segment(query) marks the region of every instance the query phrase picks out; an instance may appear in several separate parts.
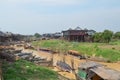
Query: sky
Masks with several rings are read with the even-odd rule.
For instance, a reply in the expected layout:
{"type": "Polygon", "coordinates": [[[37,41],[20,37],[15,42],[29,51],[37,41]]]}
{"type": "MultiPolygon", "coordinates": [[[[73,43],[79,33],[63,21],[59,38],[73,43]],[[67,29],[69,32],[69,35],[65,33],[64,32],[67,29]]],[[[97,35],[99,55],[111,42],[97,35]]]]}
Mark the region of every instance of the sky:
{"type": "Polygon", "coordinates": [[[14,32],[12,33],[28,34],[41,33],[39,34],[47,33],[62,32],[60,31],[66,30],[70,28],[74,28],[73,29],[78,26],[84,29],[84,28],[96,30],[96,31],[100,32],[106,29],[107,29],[111,30],[115,32],[120,31],[120,0],[0,0],[0,30],[5,31],[14,32]]]}

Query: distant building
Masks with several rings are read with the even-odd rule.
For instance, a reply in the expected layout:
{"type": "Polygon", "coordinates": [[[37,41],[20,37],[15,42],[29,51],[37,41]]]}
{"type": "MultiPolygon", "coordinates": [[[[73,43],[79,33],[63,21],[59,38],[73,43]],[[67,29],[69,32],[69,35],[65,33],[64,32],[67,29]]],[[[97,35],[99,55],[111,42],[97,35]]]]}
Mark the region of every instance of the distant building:
{"type": "Polygon", "coordinates": [[[62,37],[62,33],[58,32],[54,33],[53,36],[54,38],[58,38],[62,37]]]}
{"type": "Polygon", "coordinates": [[[66,40],[73,41],[83,42],[88,41],[92,41],[92,37],[91,37],[96,31],[93,30],[83,29],[79,27],[74,28],[76,29],[71,29],[71,28],[65,31],[62,31],[64,39],[66,40]]]}
{"type": "Polygon", "coordinates": [[[41,36],[47,38],[52,38],[53,36],[53,34],[51,33],[46,33],[41,36]]]}
{"type": "Polygon", "coordinates": [[[54,33],[47,33],[42,35],[42,37],[47,38],[53,38],[57,39],[61,37],[62,37],[62,33],[58,32],[54,33]]]}
{"type": "Polygon", "coordinates": [[[87,34],[90,36],[94,34],[96,31],[92,30],[87,30],[87,34]]]}

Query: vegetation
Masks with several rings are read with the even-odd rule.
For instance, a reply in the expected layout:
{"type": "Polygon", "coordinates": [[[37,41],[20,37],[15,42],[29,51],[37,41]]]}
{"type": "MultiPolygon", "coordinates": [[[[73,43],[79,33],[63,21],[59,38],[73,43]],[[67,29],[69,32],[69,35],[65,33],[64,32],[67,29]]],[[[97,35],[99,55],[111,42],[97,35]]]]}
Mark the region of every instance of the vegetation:
{"type": "Polygon", "coordinates": [[[120,32],[116,32],[114,35],[114,38],[119,39],[120,39],[120,32]]]}
{"type": "Polygon", "coordinates": [[[38,33],[36,33],[33,35],[37,38],[41,37],[42,36],[38,33]]]}
{"type": "Polygon", "coordinates": [[[53,80],[58,80],[57,75],[57,73],[47,68],[41,67],[42,66],[37,66],[34,64],[30,62],[23,60],[18,60],[18,61],[11,63],[5,62],[4,61],[2,66],[3,72],[3,76],[4,80],[48,80],[46,79],[53,80]]]}
{"type": "Polygon", "coordinates": [[[101,42],[102,33],[100,32],[96,32],[93,36],[93,41],[96,42],[101,42]]]}
{"type": "Polygon", "coordinates": [[[85,43],[81,42],[71,42],[60,40],[45,40],[41,41],[37,41],[32,43],[34,45],[42,47],[51,48],[54,50],[56,50],[56,49],[60,51],[62,50],[62,52],[64,52],[68,50],[76,50],[80,52],[78,53],[80,53],[92,56],[92,55],[99,56],[97,57],[101,56],[106,59],[110,60],[111,61],[115,61],[120,60],[120,49],[117,47],[120,47],[120,40],[116,41],[113,41],[108,44],[109,43],[105,44],[107,43],[91,43],[83,42],[85,43]]]}
{"type": "Polygon", "coordinates": [[[104,32],[99,32],[94,34],[93,37],[93,41],[96,42],[102,42],[109,43],[111,41],[113,34],[113,32],[109,30],[104,30],[104,32]]]}

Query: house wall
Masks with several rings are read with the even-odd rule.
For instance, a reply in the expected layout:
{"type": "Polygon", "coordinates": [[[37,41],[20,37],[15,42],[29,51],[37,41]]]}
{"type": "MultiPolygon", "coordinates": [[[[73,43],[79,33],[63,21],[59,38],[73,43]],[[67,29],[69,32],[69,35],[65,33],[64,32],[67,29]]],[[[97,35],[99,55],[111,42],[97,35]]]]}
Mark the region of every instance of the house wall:
{"type": "Polygon", "coordinates": [[[92,35],[96,32],[93,30],[67,30],[65,31],[61,31],[63,32],[63,36],[65,40],[73,41],[84,42],[92,42],[92,35]]]}
{"type": "Polygon", "coordinates": [[[63,35],[64,39],[71,41],[73,41],[84,42],[85,40],[86,32],[83,30],[70,30],[66,31],[63,31],[63,35]]]}

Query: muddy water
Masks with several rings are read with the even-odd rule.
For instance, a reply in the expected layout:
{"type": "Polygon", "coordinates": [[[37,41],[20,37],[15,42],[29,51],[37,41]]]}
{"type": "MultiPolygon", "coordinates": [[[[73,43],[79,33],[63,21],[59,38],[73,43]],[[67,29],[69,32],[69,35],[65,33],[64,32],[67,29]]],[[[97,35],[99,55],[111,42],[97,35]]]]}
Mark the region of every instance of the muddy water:
{"type": "MultiPolygon", "coordinates": [[[[68,55],[66,56],[65,57],[65,62],[69,64],[71,67],[71,60],[74,60],[74,67],[76,70],[77,71],[78,66],[79,62],[86,62],[86,60],[81,60],[75,57],[68,55]]],[[[49,61],[52,57],[52,54],[50,53],[39,51],[27,50],[23,50],[29,52],[29,51],[33,51],[33,55],[37,55],[47,58],[49,61]]],[[[120,63],[110,63],[100,62],[98,63],[103,64],[110,68],[114,69],[115,70],[120,71],[120,63]]],[[[75,79],[75,77],[73,73],[72,72],[68,73],[69,72],[63,72],[58,69],[55,67],[54,66],[54,70],[59,72],[60,74],[65,76],[71,79],[75,79]]],[[[63,60],[63,55],[61,54],[54,54],[53,57],[53,65],[56,66],[57,59],[58,60],[63,60]]]]}

